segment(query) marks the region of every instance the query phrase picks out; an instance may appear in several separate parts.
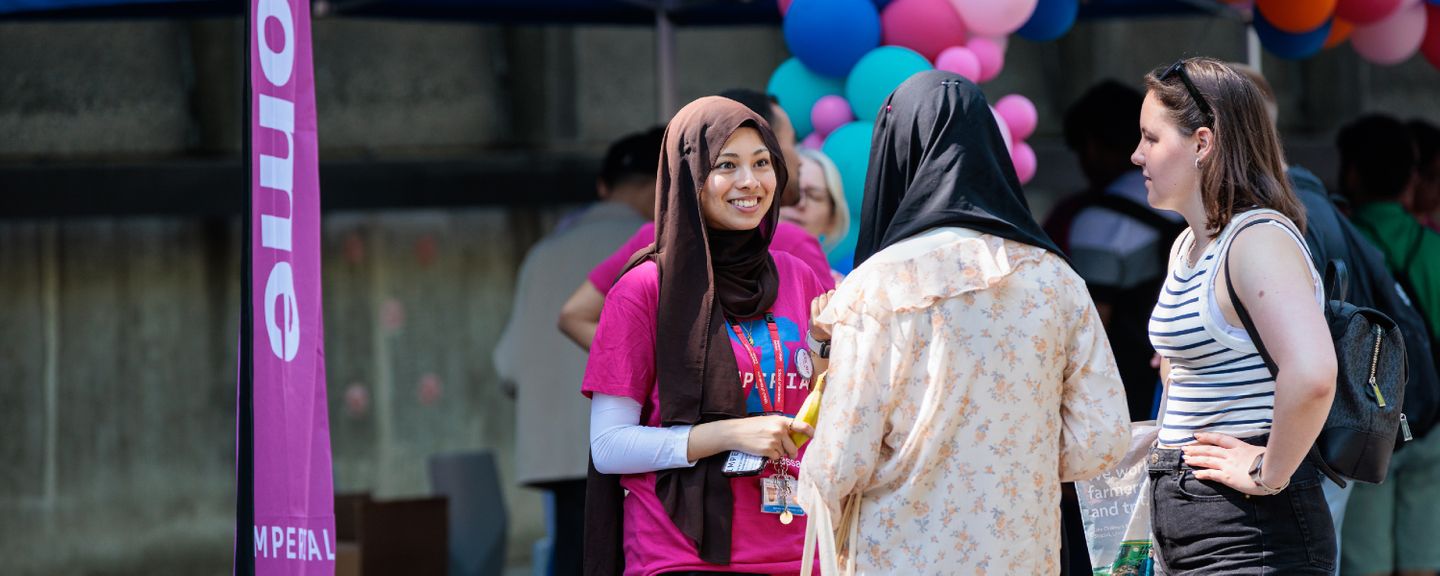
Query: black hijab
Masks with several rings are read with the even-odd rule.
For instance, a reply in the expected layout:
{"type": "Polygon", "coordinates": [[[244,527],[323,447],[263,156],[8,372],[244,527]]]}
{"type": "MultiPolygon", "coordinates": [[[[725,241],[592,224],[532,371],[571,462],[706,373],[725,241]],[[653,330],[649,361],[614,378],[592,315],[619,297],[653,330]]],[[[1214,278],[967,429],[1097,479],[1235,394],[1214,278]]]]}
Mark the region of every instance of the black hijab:
{"type": "Polygon", "coordinates": [[[862,221],[854,259],[856,266],[888,246],[931,229],[950,226],[961,227],[1035,246],[1065,257],[1032,216],[995,119],[979,87],[958,75],[941,71],[928,71],[911,76],[890,95],[876,119],[864,197],[862,221]]]}
{"type": "MultiPolygon", "coordinates": [[[[689,425],[747,416],[742,388],[737,380],[738,366],[727,333],[726,318],[752,318],[768,312],[778,293],[778,273],[768,249],[779,220],[779,195],[788,179],[778,143],[767,123],[748,108],[728,98],[703,97],[682,108],[668,124],[662,146],[657,184],[656,243],[634,255],[630,267],[650,259],[656,263],[659,280],[655,354],[661,426],[689,425]],[[740,128],[756,129],[770,154],[777,183],[769,211],[756,229],[733,231],[708,229],[700,206],[704,183],[726,142],[740,128]]],[[[697,548],[700,559],[713,564],[731,563],[733,499],[729,479],[721,473],[727,452],[699,460],[694,467],[657,471],[655,492],[673,522],[697,548]]],[[[617,476],[599,474],[592,465],[587,489],[586,574],[618,574],[621,567],[621,494],[617,476]]]]}

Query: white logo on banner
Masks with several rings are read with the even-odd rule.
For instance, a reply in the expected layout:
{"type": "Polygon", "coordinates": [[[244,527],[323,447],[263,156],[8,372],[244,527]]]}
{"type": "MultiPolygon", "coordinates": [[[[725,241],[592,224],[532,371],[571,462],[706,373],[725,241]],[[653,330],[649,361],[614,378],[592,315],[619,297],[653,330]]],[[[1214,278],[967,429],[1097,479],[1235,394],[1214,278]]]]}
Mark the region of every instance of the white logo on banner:
{"type": "MultiPolygon", "coordinates": [[[[287,253],[293,250],[292,238],[294,163],[294,104],[286,99],[258,94],[258,117],[261,128],[275,131],[284,136],[284,156],[259,154],[259,182],[261,187],[281,192],[285,195],[285,215],[261,214],[261,243],[263,247],[287,253]]],[[[268,277],[263,301],[266,326],[272,353],[286,362],[292,361],[299,351],[300,325],[293,270],[290,263],[284,260],[275,263],[268,277]],[[277,312],[277,301],[283,308],[277,312]]],[[[295,57],[294,44],[294,29],[291,8],[285,0],[260,0],[258,7],[258,24],[255,29],[261,67],[266,80],[278,87],[290,82],[295,57]],[[272,18],[280,24],[283,45],[279,51],[273,51],[265,37],[266,26],[272,18]]]]}
{"type": "Polygon", "coordinates": [[[262,70],[267,80],[276,87],[289,83],[294,61],[294,29],[290,5],[284,0],[260,0],[258,7],[256,33],[262,70]],[[272,51],[265,39],[265,32],[268,22],[272,18],[278,22],[283,32],[283,46],[279,52],[272,51]]]}

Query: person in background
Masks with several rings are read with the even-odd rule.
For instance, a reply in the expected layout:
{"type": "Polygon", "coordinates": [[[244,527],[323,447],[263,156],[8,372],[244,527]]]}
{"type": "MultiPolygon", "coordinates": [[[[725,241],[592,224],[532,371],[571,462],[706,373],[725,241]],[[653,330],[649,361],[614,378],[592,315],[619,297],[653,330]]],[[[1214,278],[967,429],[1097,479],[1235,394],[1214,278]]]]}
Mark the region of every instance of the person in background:
{"type": "Polygon", "coordinates": [[[1166,574],[1333,574],[1337,546],[1318,467],[1306,459],[1327,417],[1334,394],[1337,362],[1323,311],[1324,292],[1303,238],[1306,212],[1284,176],[1283,151],[1258,86],[1226,64],[1210,58],[1189,58],[1146,75],[1147,94],[1140,116],[1141,137],[1131,160],[1143,170],[1151,206],[1181,213],[1189,225],[1170,251],[1170,269],[1149,325],[1153,345],[1163,356],[1161,373],[1166,383],[1158,442],[1147,461],[1153,492],[1151,522],[1159,565],[1166,574]],[[1271,372],[1237,311],[1243,303],[1278,370],[1271,372]]]}
{"type": "Polygon", "coordinates": [[[801,505],[814,516],[825,575],[853,560],[857,574],[1058,574],[1061,565],[1060,482],[1091,478],[1118,464],[1130,440],[1123,391],[1102,325],[1082,282],[1032,217],[995,121],[978,86],[950,72],[928,71],[911,76],[893,92],[876,122],[855,267],[815,322],[833,328],[830,369],[816,430],[800,472],[801,505]],[[851,534],[855,522],[848,552],[839,552],[834,533],[851,534]],[[847,521],[843,512],[857,498],[859,510],[847,521]]]}
{"type": "Polygon", "coordinates": [[[582,574],[577,553],[582,543],[589,403],[574,393],[575,384],[584,376],[585,354],[564,342],[564,337],[553,329],[553,319],[568,295],[568,287],[578,282],[593,265],[609,254],[608,247],[622,241],[638,226],[653,216],[658,147],[663,133],[659,127],[624,137],[609,146],[596,187],[601,200],[577,215],[567,227],[544,238],[529,251],[519,271],[511,316],[493,353],[496,370],[512,396],[517,398],[516,439],[517,479],[520,484],[550,492],[554,500],[555,531],[552,535],[551,573],[558,576],[582,574]]]}
{"type": "Polygon", "coordinates": [[[1414,119],[1406,123],[1414,142],[1417,153],[1417,181],[1408,198],[1407,208],[1423,225],[1440,233],[1440,128],[1425,120],[1414,119]]]}
{"type": "MultiPolygon", "coordinates": [[[[801,199],[795,205],[782,207],[781,216],[785,221],[801,226],[806,232],[820,240],[824,251],[829,252],[843,241],[849,230],[851,219],[849,207],[844,195],[843,183],[838,169],[831,159],[821,151],[802,148],[798,150],[801,157],[800,173],[801,199]]],[[[842,278],[837,273],[831,271],[837,282],[842,278]]]]}
{"type": "Polygon", "coordinates": [[[777,196],[789,175],[775,138],[762,118],[732,100],[711,96],[687,104],[669,123],[662,148],[654,244],[644,249],[611,290],[589,356],[581,391],[591,398],[591,471],[587,495],[585,558],[586,574],[641,576],[701,572],[792,574],[799,570],[806,519],[792,497],[799,453],[790,433],[814,434],[810,426],[793,418],[809,394],[810,379],[825,371],[824,361],[813,360],[806,347],[812,301],[824,293],[818,273],[791,255],[767,250],[779,220],[777,196]],[[733,451],[770,459],[755,474],[726,475],[723,470],[733,451]]]}
{"type": "Polygon", "coordinates": [[[794,205],[781,207],[781,219],[803,227],[806,232],[820,240],[823,250],[830,251],[846,237],[850,223],[850,212],[844,194],[842,180],[838,169],[831,159],[821,151],[801,147],[798,152],[801,158],[799,180],[801,188],[801,200],[794,205]]]}
{"type": "Polygon", "coordinates": [[[1381,115],[1370,115],[1358,119],[1343,128],[1336,139],[1340,154],[1342,192],[1353,205],[1352,220],[1386,256],[1387,264],[1422,312],[1433,335],[1440,329],[1440,264],[1440,235],[1426,228],[1404,208],[1418,182],[1415,147],[1405,126],[1394,118],[1381,115]]]}
{"type": "MultiPolygon", "coordinates": [[[[1147,326],[1167,267],[1166,249],[1185,224],[1178,214],[1154,209],[1146,203],[1144,178],[1130,161],[1130,153],[1140,134],[1133,119],[1138,116],[1144,96],[1139,91],[1111,79],[1089,88],[1064,114],[1065,142],[1078,161],[1087,180],[1087,189],[1062,201],[1047,218],[1045,230],[1068,255],[1075,271],[1082,277],[1098,311],[1125,388],[1130,421],[1152,420],[1157,407],[1160,386],[1147,326]]],[[[1091,573],[1078,500],[1072,484],[1062,486],[1065,569],[1066,574],[1087,574],[1091,573]]]]}
{"type": "MultiPolygon", "coordinates": [[[[1427,320],[1432,336],[1440,325],[1440,236],[1423,226],[1405,210],[1402,200],[1416,185],[1414,148],[1405,125],[1391,117],[1370,114],[1343,127],[1338,137],[1342,190],[1354,207],[1353,222],[1384,254],[1385,262],[1427,320]]],[[[1440,547],[1435,546],[1440,530],[1440,435],[1431,433],[1408,444],[1392,456],[1386,481],[1378,485],[1360,484],[1355,487],[1346,514],[1341,565],[1341,574],[1369,575],[1398,574],[1406,576],[1434,575],[1440,568],[1440,547]]],[[[1407,333],[1407,348],[1413,343],[1407,333]]]]}
{"type": "Polygon", "coordinates": [[[1064,121],[1065,138],[1086,176],[1089,189],[1062,202],[1047,219],[1046,228],[1067,253],[1076,271],[1084,280],[1100,314],[1125,387],[1131,421],[1152,420],[1158,395],[1159,375],[1151,361],[1155,353],[1148,339],[1148,321],[1165,275],[1168,248],[1185,224],[1177,213],[1153,209],[1146,202],[1145,178],[1130,161],[1130,153],[1140,136],[1134,120],[1138,116],[1144,96],[1138,91],[1111,79],[1092,87],[1067,110],[1064,121]]]}
{"type": "MultiPolygon", "coordinates": [[[[558,321],[559,329],[581,348],[588,350],[593,339],[608,292],[637,251],[655,242],[655,222],[647,222],[606,259],[594,267],[563,306],[558,321]]],[[[821,275],[827,289],[833,288],[835,280],[831,275],[828,261],[817,239],[800,226],[781,220],[769,248],[773,251],[786,252],[799,258],[821,275]]],[[[761,117],[767,123],[774,121],[779,127],[775,132],[784,159],[791,166],[800,166],[800,160],[794,146],[794,130],[783,110],[772,97],[745,88],[724,91],[721,96],[741,103],[761,117]]],[[[792,178],[795,198],[799,197],[799,178],[792,178]]]]}

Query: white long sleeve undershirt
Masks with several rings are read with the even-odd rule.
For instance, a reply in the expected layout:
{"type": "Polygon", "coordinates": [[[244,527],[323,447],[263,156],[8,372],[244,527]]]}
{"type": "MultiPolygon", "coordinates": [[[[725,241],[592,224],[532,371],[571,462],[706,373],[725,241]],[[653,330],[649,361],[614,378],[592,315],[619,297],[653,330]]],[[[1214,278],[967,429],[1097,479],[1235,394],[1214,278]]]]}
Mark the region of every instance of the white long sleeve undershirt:
{"type": "Polygon", "coordinates": [[[667,469],[691,467],[695,463],[688,460],[688,437],[692,426],[655,427],[640,425],[642,405],[631,398],[597,393],[592,395],[590,426],[590,447],[596,471],[607,474],[635,474],[667,469]]]}

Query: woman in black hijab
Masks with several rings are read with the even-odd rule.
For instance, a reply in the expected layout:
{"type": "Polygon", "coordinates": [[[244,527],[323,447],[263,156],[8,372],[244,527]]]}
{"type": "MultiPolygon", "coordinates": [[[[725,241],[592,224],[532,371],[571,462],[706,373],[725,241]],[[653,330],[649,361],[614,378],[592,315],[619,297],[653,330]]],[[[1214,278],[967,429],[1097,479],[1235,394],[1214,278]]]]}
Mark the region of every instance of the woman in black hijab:
{"type": "MultiPolygon", "coordinates": [[[[1085,286],[1031,216],[992,113],[978,87],[958,75],[930,71],[910,77],[877,113],[855,270],[838,289],[816,323],[833,326],[834,339],[825,397],[800,477],[800,499],[820,537],[822,563],[837,559],[860,573],[960,573],[1057,574],[1060,560],[1060,482],[1093,477],[1118,462],[1130,438],[1124,395],[1107,340],[1085,286]]],[[[824,574],[842,574],[837,565],[828,565],[824,574]]]]}
{"type": "Polygon", "coordinates": [[[781,573],[798,571],[805,520],[793,496],[799,453],[790,432],[814,432],[792,418],[808,395],[809,379],[824,367],[813,363],[804,346],[811,300],[823,293],[821,278],[797,257],[768,251],[779,218],[777,192],[784,189],[788,173],[778,144],[766,121],[738,103],[722,97],[706,97],[687,105],[669,122],[660,154],[655,244],[641,253],[609,293],[590,353],[582,390],[592,397],[591,430],[592,471],[587,492],[586,573],[640,575],[698,572],[781,573]],[[744,454],[763,467],[743,467],[737,475],[724,472],[726,461],[744,454]]]}

